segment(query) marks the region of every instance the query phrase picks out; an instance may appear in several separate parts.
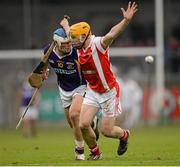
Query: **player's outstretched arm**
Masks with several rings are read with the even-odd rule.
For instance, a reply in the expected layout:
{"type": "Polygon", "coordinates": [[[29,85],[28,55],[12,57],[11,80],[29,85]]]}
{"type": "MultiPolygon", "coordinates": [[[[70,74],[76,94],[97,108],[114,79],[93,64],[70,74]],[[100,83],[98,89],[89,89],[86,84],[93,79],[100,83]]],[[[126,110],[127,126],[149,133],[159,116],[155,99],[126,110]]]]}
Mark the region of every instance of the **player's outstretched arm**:
{"type": "Polygon", "coordinates": [[[123,14],[124,19],[116,25],[113,27],[111,29],[103,38],[102,41],[102,43],[105,48],[109,46],[113,41],[115,39],[122,33],[132,19],[134,15],[137,12],[138,8],[137,10],[137,5],[134,1],[132,4],[131,0],[128,4],[128,6],[126,10],[123,8],[121,8],[121,10],[123,14]]]}
{"type": "Polygon", "coordinates": [[[64,18],[60,21],[59,25],[60,23],[60,27],[61,25],[64,29],[67,35],[69,34],[70,26],[69,25],[69,21],[67,21],[71,18],[67,15],[64,15],[64,18]]]}

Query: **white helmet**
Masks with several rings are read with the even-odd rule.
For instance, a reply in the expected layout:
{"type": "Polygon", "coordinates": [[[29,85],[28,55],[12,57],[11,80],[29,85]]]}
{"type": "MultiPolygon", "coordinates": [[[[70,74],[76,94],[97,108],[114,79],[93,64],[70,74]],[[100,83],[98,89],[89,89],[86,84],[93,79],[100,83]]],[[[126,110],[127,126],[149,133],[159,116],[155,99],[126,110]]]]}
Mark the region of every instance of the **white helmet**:
{"type": "Polygon", "coordinates": [[[57,42],[58,45],[61,46],[61,43],[67,42],[71,41],[70,40],[65,31],[63,28],[58,28],[58,29],[54,31],[53,40],[57,42]]]}

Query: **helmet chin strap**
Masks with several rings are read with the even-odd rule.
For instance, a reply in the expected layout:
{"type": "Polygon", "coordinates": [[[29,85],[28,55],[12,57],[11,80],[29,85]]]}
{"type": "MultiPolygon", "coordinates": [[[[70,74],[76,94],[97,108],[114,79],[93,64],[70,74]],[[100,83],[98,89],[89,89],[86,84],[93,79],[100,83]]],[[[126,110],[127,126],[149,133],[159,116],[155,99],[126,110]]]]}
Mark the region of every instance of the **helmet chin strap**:
{"type": "Polygon", "coordinates": [[[85,39],[81,45],[80,48],[81,49],[85,43],[90,34],[90,29],[85,39]]]}

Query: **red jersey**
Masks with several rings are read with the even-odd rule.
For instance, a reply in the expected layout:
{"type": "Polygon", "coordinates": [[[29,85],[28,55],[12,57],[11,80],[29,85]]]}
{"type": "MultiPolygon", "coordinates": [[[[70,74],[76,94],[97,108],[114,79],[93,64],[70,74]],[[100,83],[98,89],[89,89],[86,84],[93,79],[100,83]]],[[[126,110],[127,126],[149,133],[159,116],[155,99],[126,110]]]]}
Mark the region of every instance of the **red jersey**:
{"type": "Polygon", "coordinates": [[[83,74],[89,85],[91,89],[92,89],[97,92],[102,93],[103,93],[113,88],[116,84],[116,79],[111,69],[111,65],[109,59],[109,48],[104,49],[102,46],[101,41],[102,37],[94,37],[94,35],[91,39],[90,45],[85,49],[87,50],[81,49],[78,50],[79,60],[83,74]]]}

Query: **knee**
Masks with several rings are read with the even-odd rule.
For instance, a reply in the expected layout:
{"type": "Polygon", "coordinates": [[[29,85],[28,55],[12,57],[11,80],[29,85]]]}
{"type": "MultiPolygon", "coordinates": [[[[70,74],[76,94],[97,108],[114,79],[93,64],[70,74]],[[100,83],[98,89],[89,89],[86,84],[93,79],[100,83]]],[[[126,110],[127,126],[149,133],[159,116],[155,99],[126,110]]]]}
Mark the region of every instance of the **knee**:
{"type": "Polygon", "coordinates": [[[70,119],[74,122],[78,120],[79,120],[80,114],[77,112],[70,112],[70,116],[69,114],[70,119]]]}
{"type": "Polygon", "coordinates": [[[89,123],[84,121],[80,121],[80,128],[82,131],[87,129],[91,126],[90,125],[89,123]]]}

